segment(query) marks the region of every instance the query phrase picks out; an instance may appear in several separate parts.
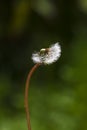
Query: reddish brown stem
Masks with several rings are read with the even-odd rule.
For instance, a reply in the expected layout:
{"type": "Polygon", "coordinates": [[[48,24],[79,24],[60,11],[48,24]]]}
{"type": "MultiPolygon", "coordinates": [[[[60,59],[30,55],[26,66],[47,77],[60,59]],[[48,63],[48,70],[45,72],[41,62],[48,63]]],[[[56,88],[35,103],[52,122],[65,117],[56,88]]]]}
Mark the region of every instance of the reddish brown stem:
{"type": "Polygon", "coordinates": [[[40,65],[39,63],[38,63],[34,65],[30,71],[28,75],[26,80],[25,93],[25,100],[24,98],[25,106],[26,116],[28,128],[28,130],[31,130],[30,117],[29,111],[28,100],[28,93],[29,85],[31,77],[34,72],[40,65]]]}

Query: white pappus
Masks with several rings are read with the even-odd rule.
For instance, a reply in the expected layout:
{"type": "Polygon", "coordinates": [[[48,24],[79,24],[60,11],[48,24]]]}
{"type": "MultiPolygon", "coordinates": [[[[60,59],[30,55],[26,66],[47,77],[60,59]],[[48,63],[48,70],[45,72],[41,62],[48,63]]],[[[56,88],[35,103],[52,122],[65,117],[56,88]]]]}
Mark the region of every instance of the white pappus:
{"type": "Polygon", "coordinates": [[[38,52],[32,54],[32,59],[34,63],[48,64],[52,64],[52,63],[57,61],[59,58],[61,54],[61,48],[59,44],[60,43],[56,43],[52,45],[48,48],[43,48],[38,52]]]}

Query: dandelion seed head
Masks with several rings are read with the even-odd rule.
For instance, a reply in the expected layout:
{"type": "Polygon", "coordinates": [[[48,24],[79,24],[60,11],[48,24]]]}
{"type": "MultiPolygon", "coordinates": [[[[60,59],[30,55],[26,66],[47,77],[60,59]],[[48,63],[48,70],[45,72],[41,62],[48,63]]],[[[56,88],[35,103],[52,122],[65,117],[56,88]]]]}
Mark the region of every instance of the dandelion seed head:
{"type": "Polygon", "coordinates": [[[48,64],[52,64],[52,63],[57,61],[59,58],[61,54],[61,48],[59,44],[60,43],[56,43],[52,45],[48,48],[43,48],[39,51],[41,52],[33,53],[32,55],[32,59],[34,63],[39,63],[48,64]]]}

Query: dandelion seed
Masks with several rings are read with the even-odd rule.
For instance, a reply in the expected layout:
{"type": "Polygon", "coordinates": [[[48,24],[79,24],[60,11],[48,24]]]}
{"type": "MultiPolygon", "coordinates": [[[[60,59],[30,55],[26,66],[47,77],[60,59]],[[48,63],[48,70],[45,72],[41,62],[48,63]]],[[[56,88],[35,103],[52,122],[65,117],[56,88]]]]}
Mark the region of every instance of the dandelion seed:
{"type": "Polygon", "coordinates": [[[47,64],[53,64],[51,63],[56,62],[59,58],[61,54],[61,48],[59,44],[60,43],[56,43],[52,45],[48,48],[42,48],[39,52],[35,53],[32,54],[32,59],[34,63],[38,63],[47,64]]]}

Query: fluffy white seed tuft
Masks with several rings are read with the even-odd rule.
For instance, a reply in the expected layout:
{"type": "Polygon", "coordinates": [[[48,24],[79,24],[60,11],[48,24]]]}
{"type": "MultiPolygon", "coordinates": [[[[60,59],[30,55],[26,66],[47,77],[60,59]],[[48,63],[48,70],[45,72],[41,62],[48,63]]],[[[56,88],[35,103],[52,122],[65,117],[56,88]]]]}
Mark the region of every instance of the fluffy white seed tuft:
{"type": "Polygon", "coordinates": [[[60,43],[56,43],[52,45],[48,48],[42,49],[41,48],[40,52],[34,53],[32,55],[32,59],[34,63],[39,63],[48,64],[52,64],[52,63],[57,61],[59,58],[61,54],[61,48],[59,44],[60,43]]]}

